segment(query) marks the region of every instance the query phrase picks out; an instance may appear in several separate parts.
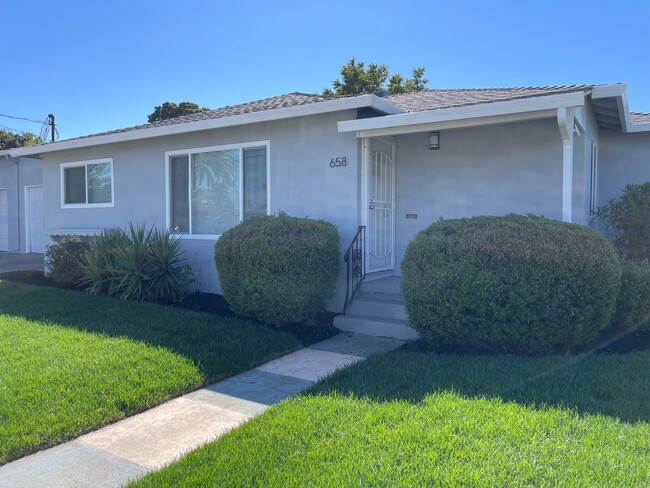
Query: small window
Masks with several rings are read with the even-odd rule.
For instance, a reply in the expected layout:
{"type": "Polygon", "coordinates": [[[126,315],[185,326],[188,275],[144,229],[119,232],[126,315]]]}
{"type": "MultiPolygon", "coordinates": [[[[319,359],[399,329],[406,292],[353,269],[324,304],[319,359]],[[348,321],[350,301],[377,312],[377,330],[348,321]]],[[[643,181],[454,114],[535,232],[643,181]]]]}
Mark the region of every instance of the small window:
{"type": "Polygon", "coordinates": [[[246,218],[258,215],[266,215],[268,211],[267,173],[268,165],[268,143],[248,143],[250,144],[206,148],[168,153],[168,185],[169,191],[168,214],[170,230],[177,233],[193,235],[210,236],[220,235],[246,218]]]}
{"type": "Polygon", "coordinates": [[[62,206],[71,207],[96,206],[113,206],[112,159],[106,159],[62,164],[62,206]]]}
{"type": "Polygon", "coordinates": [[[598,146],[596,142],[592,140],[591,149],[590,179],[590,211],[591,215],[596,214],[597,210],[598,200],[597,202],[598,176],[598,146]]]}

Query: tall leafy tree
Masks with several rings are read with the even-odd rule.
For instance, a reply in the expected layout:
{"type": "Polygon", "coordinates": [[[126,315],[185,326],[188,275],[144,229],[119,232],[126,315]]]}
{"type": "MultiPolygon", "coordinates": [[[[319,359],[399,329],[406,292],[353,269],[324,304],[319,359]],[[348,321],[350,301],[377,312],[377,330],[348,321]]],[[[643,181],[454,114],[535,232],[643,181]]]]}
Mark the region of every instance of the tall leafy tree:
{"type": "Polygon", "coordinates": [[[41,138],[30,132],[20,133],[16,133],[9,131],[0,129],[0,150],[5,150],[20,147],[38,144],[42,144],[43,142],[41,138]]]}
{"type": "Polygon", "coordinates": [[[164,102],[163,104],[155,107],[153,112],[148,115],[148,122],[154,122],[168,119],[184,115],[210,110],[206,107],[201,107],[193,102],[182,102],[178,104],[171,102],[164,102]]]}
{"type": "Polygon", "coordinates": [[[421,67],[412,69],[412,78],[405,79],[402,75],[396,73],[389,77],[389,68],[383,64],[371,64],[367,66],[362,62],[357,62],[354,57],[341,67],[341,79],[333,80],[331,89],[327,88],[323,90],[323,95],[352,95],[372,93],[386,90],[389,94],[397,94],[425,90],[428,80],[424,77],[425,68],[421,67]]]}

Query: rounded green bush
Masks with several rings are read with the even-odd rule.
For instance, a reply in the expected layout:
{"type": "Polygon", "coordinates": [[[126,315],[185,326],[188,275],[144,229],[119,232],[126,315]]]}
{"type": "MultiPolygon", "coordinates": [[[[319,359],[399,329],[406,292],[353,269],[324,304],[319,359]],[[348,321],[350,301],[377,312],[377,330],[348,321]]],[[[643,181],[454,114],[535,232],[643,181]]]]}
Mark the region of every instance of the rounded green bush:
{"type": "Polygon", "coordinates": [[[650,262],[646,260],[641,261],[625,260],[622,264],[621,288],[617,299],[615,312],[611,320],[611,328],[620,332],[650,328],[650,262]]]}
{"type": "Polygon", "coordinates": [[[279,325],[304,321],[314,317],[316,313],[324,309],[334,290],[340,267],[340,245],[338,231],[333,224],[320,220],[291,217],[285,214],[274,216],[261,216],[248,219],[224,233],[219,239],[215,247],[215,262],[224,298],[236,314],[270,324],[279,325]]]}
{"type": "Polygon", "coordinates": [[[441,221],[420,232],[408,246],[402,264],[402,289],[409,321],[429,342],[479,351],[533,354],[568,351],[594,339],[612,316],[620,284],[621,266],[613,248],[601,235],[586,227],[533,216],[510,215],[503,217],[481,217],[441,221]]]}

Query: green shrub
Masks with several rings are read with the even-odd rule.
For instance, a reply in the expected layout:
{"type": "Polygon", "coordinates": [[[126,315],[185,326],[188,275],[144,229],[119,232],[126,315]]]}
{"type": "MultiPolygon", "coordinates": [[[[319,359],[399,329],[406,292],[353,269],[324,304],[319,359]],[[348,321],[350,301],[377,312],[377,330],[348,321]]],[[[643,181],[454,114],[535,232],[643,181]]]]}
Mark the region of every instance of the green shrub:
{"type": "Polygon", "coordinates": [[[535,354],[550,352],[563,352],[579,346],[595,338],[611,317],[620,285],[621,266],[613,248],[602,236],[587,227],[531,216],[509,215],[505,217],[486,217],[441,221],[420,232],[408,246],[402,265],[402,289],[409,321],[427,339],[435,344],[448,345],[482,351],[535,354]]]}
{"type": "Polygon", "coordinates": [[[89,250],[90,246],[87,239],[85,240],[78,236],[52,236],[55,242],[47,247],[45,255],[45,262],[50,278],[59,283],[70,286],[79,284],[83,277],[83,273],[81,267],[81,260],[84,253],[89,250]]]}
{"type": "Polygon", "coordinates": [[[90,250],[83,256],[82,270],[84,274],[84,284],[88,286],[88,292],[94,294],[106,294],[127,299],[142,300],[179,299],[185,296],[190,280],[191,269],[188,264],[183,264],[181,242],[167,231],[160,232],[153,226],[147,231],[144,225],[129,224],[128,232],[118,229],[105,230],[93,239],[90,250]]]}
{"type": "Polygon", "coordinates": [[[616,304],[616,309],[611,321],[611,327],[615,330],[623,332],[648,328],[650,325],[650,264],[647,260],[643,261],[624,260],[622,264],[622,268],[621,287],[616,304]]]}
{"type": "Polygon", "coordinates": [[[600,215],[604,220],[613,240],[614,245],[622,256],[629,259],[650,259],[650,182],[642,184],[628,184],[624,189],[620,198],[610,200],[601,210],[600,215]]]}
{"type": "Polygon", "coordinates": [[[316,313],[324,309],[333,292],[340,267],[340,250],[339,235],[335,226],[325,221],[290,217],[285,214],[274,216],[262,216],[248,219],[224,233],[215,246],[215,260],[223,295],[236,314],[270,324],[277,325],[304,321],[314,317],[316,313]]]}

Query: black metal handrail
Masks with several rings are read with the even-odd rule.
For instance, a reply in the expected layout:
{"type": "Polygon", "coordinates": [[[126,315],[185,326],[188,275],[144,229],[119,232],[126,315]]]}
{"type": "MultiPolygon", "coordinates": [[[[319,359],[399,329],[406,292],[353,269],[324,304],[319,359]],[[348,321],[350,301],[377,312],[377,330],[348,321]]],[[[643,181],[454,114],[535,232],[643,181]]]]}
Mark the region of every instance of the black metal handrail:
{"type": "Polygon", "coordinates": [[[344,260],[347,269],[346,292],[343,314],[345,315],[348,304],[351,303],[361,283],[365,278],[366,274],[365,259],[364,260],[365,250],[365,226],[359,226],[357,231],[346,251],[344,255],[344,260]]]}

